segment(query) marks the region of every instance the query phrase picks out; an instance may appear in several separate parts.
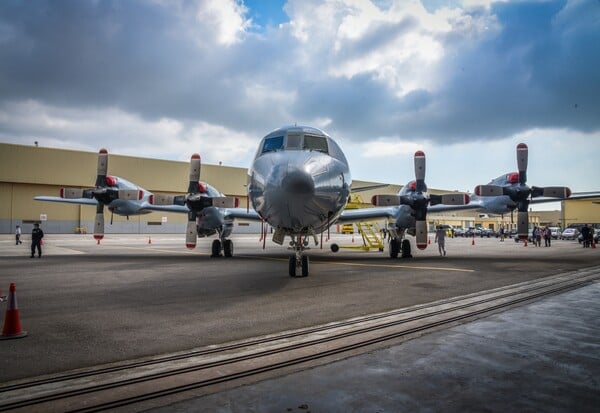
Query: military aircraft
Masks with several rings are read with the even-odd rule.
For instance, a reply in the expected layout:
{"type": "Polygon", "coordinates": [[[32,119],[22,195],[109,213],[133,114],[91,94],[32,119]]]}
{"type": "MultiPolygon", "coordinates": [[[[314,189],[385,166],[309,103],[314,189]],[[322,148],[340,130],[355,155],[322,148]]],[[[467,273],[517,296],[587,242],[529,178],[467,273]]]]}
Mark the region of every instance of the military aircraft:
{"type": "MultiPolygon", "coordinates": [[[[417,235],[417,245],[421,250],[427,247],[427,231],[425,219],[430,204],[447,204],[437,210],[451,210],[452,206],[468,203],[468,196],[456,193],[438,196],[428,196],[425,181],[425,154],[419,151],[415,155],[415,166],[416,180],[408,185],[396,196],[380,196],[377,203],[386,207],[351,210],[344,210],[350,194],[352,181],[347,160],[339,145],[322,130],[306,126],[290,126],[278,129],[265,136],[262,140],[248,174],[248,194],[253,207],[261,218],[274,228],[273,241],[282,245],[286,236],[290,237],[290,249],[295,252],[289,259],[289,275],[295,277],[299,268],[303,277],[309,274],[309,259],[304,253],[311,237],[318,246],[317,234],[321,233],[335,223],[369,220],[381,218],[394,218],[398,231],[391,244],[392,256],[397,256],[401,245],[400,240],[407,231],[417,235]]],[[[409,255],[410,243],[405,239],[404,246],[409,255]]]]}
{"type": "Polygon", "coordinates": [[[248,209],[237,208],[238,198],[226,196],[207,183],[199,181],[201,168],[201,159],[199,154],[193,154],[190,161],[190,168],[188,194],[178,196],[155,194],[150,196],[148,209],[172,212],[187,213],[188,219],[186,234],[186,246],[191,249],[196,248],[197,237],[205,237],[218,234],[218,239],[213,240],[211,248],[211,257],[217,257],[223,255],[228,258],[233,256],[233,241],[228,239],[232,232],[234,219],[243,219],[257,221],[261,220],[257,213],[248,209]]]}
{"type": "Polygon", "coordinates": [[[70,203],[96,206],[96,214],[94,226],[94,239],[101,240],[104,236],[104,207],[107,206],[110,212],[122,216],[132,216],[146,214],[152,212],[146,208],[150,205],[148,201],[152,193],[120,177],[107,175],[108,167],[108,153],[107,149],[101,149],[98,154],[97,175],[95,188],[84,189],[78,188],[61,188],[59,197],[47,196],[35,196],[34,200],[43,201],[70,203]]]}

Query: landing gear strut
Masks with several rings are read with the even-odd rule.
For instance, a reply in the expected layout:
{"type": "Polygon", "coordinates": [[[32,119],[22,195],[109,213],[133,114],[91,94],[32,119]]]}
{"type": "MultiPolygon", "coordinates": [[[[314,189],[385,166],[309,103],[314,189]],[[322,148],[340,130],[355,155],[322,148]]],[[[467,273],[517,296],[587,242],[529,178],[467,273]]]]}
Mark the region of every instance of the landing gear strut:
{"type": "Polygon", "coordinates": [[[292,236],[292,240],[290,243],[290,249],[294,250],[295,254],[289,257],[289,275],[292,277],[296,277],[297,269],[300,268],[301,270],[301,277],[307,277],[309,274],[309,257],[303,254],[305,249],[308,245],[308,240],[300,236],[292,236]]]}

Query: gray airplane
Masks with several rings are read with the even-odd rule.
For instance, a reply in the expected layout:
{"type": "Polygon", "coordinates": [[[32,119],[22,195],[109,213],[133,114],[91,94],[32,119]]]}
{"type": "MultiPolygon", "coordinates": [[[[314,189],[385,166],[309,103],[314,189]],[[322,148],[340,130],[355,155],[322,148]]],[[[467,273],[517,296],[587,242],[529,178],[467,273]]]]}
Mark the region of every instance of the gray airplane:
{"type": "Polygon", "coordinates": [[[47,196],[37,196],[33,198],[38,201],[58,202],[97,206],[94,227],[94,239],[101,240],[104,236],[104,206],[108,207],[110,212],[122,216],[132,216],[146,214],[152,212],[146,208],[150,206],[149,202],[150,192],[120,177],[108,175],[108,153],[106,149],[101,149],[98,156],[97,175],[95,188],[86,189],[78,188],[61,188],[59,197],[47,196]]]}
{"type": "Polygon", "coordinates": [[[344,210],[350,194],[352,181],[347,160],[337,143],[322,130],[305,126],[290,126],[275,130],[262,139],[252,165],[248,173],[248,194],[253,207],[261,218],[274,228],[273,241],[282,245],[286,236],[290,236],[289,248],[295,252],[289,259],[289,274],[294,277],[299,268],[303,277],[309,274],[309,258],[304,253],[311,237],[318,246],[317,236],[336,222],[351,222],[387,218],[394,219],[395,229],[391,244],[391,256],[397,256],[402,244],[404,248],[403,256],[410,256],[410,243],[404,237],[405,233],[416,234],[418,248],[423,249],[427,247],[427,230],[425,220],[429,204],[447,204],[437,210],[453,210],[453,206],[468,203],[468,196],[461,194],[452,194],[429,197],[424,180],[425,174],[425,155],[420,151],[415,154],[415,166],[416,180],[408,185],[396,196],[379,196],[376,200],[386,207],[351,210],[344,210]]]}

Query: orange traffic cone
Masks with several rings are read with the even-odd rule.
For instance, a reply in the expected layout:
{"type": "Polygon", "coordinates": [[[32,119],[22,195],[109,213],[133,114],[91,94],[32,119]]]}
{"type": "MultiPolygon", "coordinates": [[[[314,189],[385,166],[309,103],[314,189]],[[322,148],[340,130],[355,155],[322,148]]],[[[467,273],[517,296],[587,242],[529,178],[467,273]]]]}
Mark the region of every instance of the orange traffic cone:
{"type": "Polygon", "coordinates": [[[473,236],[472,242],[471,246],[472,244],[474,247],[475,243],[475,239],[473,236]]]}
{"type": "Polygon", "coordinates": [[[21,338],[27,336],[27,332],[22,331],[19,316],[16,294],[16,285],[12,282],[9,289],[8,304],[6,312],[2,334],[0,339],[10,339],[21,338]]]}
{"type": "Polygon", "coordinates": [[[152,244],[151,238],[149,235],[148,244],[152,244]]]}
{"type": "Polygon", "coordinates": [[[528,246],[528,242],[526,238],[524,241],[524,247],[527,247],[528,246]]]}
{"type": "Polygon", "coordinates": [[[430,246],[431,242],[430,238],[428,238],[428,239],[428,243],[430,246]]]}

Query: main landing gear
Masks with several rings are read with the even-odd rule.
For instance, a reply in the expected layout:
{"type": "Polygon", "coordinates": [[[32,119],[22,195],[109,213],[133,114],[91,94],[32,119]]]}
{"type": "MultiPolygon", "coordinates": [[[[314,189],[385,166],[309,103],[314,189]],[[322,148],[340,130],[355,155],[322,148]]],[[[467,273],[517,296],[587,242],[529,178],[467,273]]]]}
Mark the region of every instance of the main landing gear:
{"type": "Polygon", "coordinates": [[[232,257],[234,248],[233,247],[233,242],[229,239],[225,239],[222,241],[219,239],[214,239],[211,248],[211,257],[218,257],[222,256],[221,251],[225,257],[232,257]]]}
{"type": "Polygon", "coordinates": [[[400,253],[402,258],[412,258],[411,251],[411,246],[409,240],[405,238],[401,239],[396,237],[397,238],[391,238],[389,243],[390,257],[393,258],[397,258],[400,253]]]}
{"type": "Polygon", "coordinates": [[[307,277],[309,273],[309,257],[303,254],[304,250],[307,249],[308,243],[309,243],[307,237],[297,236],[292,236],[292,240],[290,243],[290,249],[296,251],[294,255],[290,256],[289,261],[289,275],[292,277],[297,277],[297,270],[301,268],[301,277],[307,277]]]}

